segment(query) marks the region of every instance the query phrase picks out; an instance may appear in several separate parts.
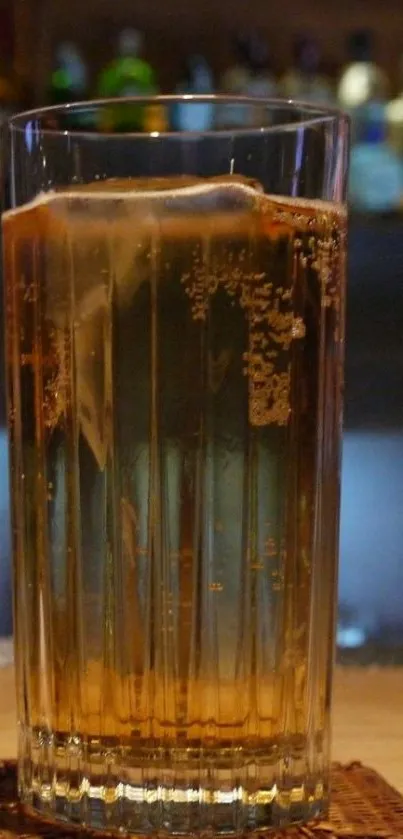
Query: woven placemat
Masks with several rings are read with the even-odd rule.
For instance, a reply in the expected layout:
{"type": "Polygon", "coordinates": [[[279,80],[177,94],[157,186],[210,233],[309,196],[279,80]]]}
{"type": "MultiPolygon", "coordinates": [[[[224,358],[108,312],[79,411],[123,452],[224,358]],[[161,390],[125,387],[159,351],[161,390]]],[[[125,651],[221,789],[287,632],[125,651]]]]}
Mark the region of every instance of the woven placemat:
{"type": "MultiPolygon", "coordinates": [[[[344,837],[350,837],[356,839],[403,839],[403,797],[373,770],[358,763],[353,763],[347,766],[334,765],[332,769],[332,792],[329,821],[301,826],[297,826],[281,831],[273,831],[270,835],[271,839],[285,837],[295,839],[338,839],[344,837]]],[[[47,839],[94,839],[102,834],[94,831],[56,825],[47,821],[34,818],[27,814],[17,800],[16,773],[16,765],[14,761],[0,762],[0,839],[36,839],[40,837],[47,839]]]]}

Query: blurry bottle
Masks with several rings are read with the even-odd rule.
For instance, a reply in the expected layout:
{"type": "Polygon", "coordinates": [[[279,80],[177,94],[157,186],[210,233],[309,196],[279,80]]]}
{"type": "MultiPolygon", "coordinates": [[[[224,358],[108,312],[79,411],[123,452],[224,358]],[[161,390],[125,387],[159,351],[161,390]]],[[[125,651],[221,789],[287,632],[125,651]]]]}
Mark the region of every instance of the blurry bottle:
{"type": "Polygon", "coordinates": [[[56,53],[56,65],[51,77],[50,96],[52,104],[62,104],[86,98],[88,88],[88,74],[86,65],[82,56],[77,46],[71,42],[62,42],[58,47],[56,53]]]}
{"type": "Polygon", "coordinates": [[[387,138],[385,114],[385,106],[380,103],[368,103],[361,108],[358,129],[357,141],[351,152],[350,164],[349,197],[352,208],[362,212],[377,212],[382,213],[394,211],[401,207],[403,194],[403,167],[398,155],[390,147],[387,142],[387,138]]]}
{"type": "Polygon", "coordinates": [[[278,93],[277,83],[273,72],[269,47],[266,38],[259,33],[252,33],[247,40],[246,50],[246,54],[249,71],[249,77],[247,81],[245,91],[246,95],[256,97],[275,97],[278,93]]]}
{"type": "Polygon", "coordinates": [[[293,65],[280,80],[279,87],[281,95],[288,99],[296,99],[321,105],[329,105],[334,103],[335,96],[330,79],[320,72],[321,56],[319,45],[314,38],[307,36],[299,36],[294,40],[293,51],[293,65]]]}
{"type": "Polygon", "coordinates": [[[154,93],[156,89],[156,80],[154,72],[150,64],[141,57],[141,53],[143,46],[143,35],[135,29],[126,29],[121,32],[118,42],[118,55],[101,73],[98,86],[98,92],[101,97],[148,95],[154,93]]]}
{"type": "MultiPolygon", "coordinates": [[[[233,47],[235,62],[224,74],[221,80],[220,89],[222,94],[235,95],[249,97],[276,97],[278,90],[276,81],[272,71],[270,51],[265,37],[256,31],[251,33],[239,35],[235,38],[233,47]]],[[[246,104],[238,103],[224,108],[219,122],[225,127],[242,126],[250,123],[251,111],[246,104]]],[[[253,111],[255,122],[260,122],[258,111],[254,107],[253,111]]],[[[264,109],[262,109],[262,119],[264,114],[264,109]]]]}
{"type": "MultiPolygon", "coordinates": [[[[85,99],[88,94],[88,72],[86,64],[77,46],[72,42],[61,42],[57,49],[55,69],[52,73],[49,94],[49,99],[52,105],[61,105],[85,99]]],[[[79,128],[91,128],[93,124],[93,119],[90,111],[83,111],[82,114],[76,114],[69,119],[69,126],[79,128]]]]}
{"type": "MultiPolygon", "coordinates": [[[[177,94],[202,95],[211,95],[214,91],[214,82],[212,70],[204,56],[196,54],[190,57],[186,63],[182,80],[177,87],[177,94]]],[[[213,120],[213,105],[210,101],[197,104],[189,104],[183,102],[175,106],[174,119],[175,126],[178,130],[187,131],[202,131],[211,128],[213,120]]]]}
{"type": "Polygon", "coordinates": [[[389,87],[387,75],[374,61],[373,54],[373,36],[371,30],[361,30],[351,33],[348,46],[349,62],[342,74],[339,82],[337,94],[340,106],[345,110],[351,112],[368,102],[375,101],[382,102],[387,100],[389,87]]]}
{"type": "Polygon", "coordinates": [[[390,146],[403,158],[403,55],[400,62],[401,93],[396,98],[388,103],[386,107],[387,133],[390,146]]]}
{"type": "Polygon", "coordinates": [[[245,95],[246,90],[251,76],[251,72],[248,61],[247,39],[242,34],[238,34],[233,38],[232,47],[233,62],[224,73],[220,81],[220,93],[230,95],[245,95]]]}
{"type": "MultiPolygon", "coordinates": [[[[101,73],[98,84],[98,95],[103,98],[147,96],[157,93],[157,87],[155,73],[150,64],[141,57],[143,41],[142,35],[137,30],[125,29],[120,35],[118,45],[118,55],[101,73]]],[[[147,119],[147,109],[142,105],[124,105],[120,106],[117,104],[103,111],[103,121],[101,127],[105,130],[121,131],[132,130],[148,130],[145,126],[147,119]]]]}
{"type": "Polygon", "coordinates": [[[144,109],[143,114],[143,123],[142,128],[144,132],[151,133],[163,132],[169,127],[166,106],[159,102],[149,103],[144,109]]]}

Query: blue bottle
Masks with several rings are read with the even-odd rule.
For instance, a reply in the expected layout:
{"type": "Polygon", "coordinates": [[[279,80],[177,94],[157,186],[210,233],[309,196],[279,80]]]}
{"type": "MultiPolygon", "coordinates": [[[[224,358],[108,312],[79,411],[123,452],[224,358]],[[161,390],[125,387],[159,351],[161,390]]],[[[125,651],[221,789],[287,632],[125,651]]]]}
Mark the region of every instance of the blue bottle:
{"type": "Polygon", "coordinates": [[[351,207],[357,211],[379,213],[391,212],[397,210],[401,204],[403,195],[403,167],[399,157],[387,142],[385,111],[384,105],[380,103],[368,103],[357,116],[357,144],[352,148],[350,163],[349,196],[351,207]]]}

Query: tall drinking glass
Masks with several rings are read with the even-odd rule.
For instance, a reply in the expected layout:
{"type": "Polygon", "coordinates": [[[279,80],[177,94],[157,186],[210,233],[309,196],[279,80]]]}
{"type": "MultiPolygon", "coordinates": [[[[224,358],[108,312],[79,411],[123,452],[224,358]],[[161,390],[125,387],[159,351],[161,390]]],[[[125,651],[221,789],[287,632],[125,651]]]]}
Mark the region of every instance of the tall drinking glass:
{"type": "Polygon", "coordinates": [[[105,124],[110,101],[29,112],[11,119],[11,209],[3,215],[15,595],[15,627],[19,731],[19,787],[22,801],[49,817],[137,833],[240,833],[324,815],[329,797],[329,714],[335,613],[344,318],[346,119],[338,113],[286,102],[240,99],[181,100],[190,110],[209,102],[213,121],[208,132],[171,131],[179,99],[169,98],[119,103],[140,125],[142,109],[157,106],[165,112],[166,131],[108,133],[76,129],[79,124],[105,124]]]}

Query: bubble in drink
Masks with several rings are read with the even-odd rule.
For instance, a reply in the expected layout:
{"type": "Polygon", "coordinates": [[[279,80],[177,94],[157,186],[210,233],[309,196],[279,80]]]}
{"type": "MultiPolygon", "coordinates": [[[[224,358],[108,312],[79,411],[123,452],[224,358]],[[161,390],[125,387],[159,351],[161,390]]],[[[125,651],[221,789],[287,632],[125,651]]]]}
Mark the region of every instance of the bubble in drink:
{"type": "Polygon", "coordinates": [[[267,196],[256,183],[230,175],[226,178],[110,181],[45,195],[2,218],[7,282],[8,360],[12,441],[14,547],[18,587],[17,627],[24,694],[20,699],[22,796],[28,803],[46,802],[50,812],[96,826],[122,827],[134,832],[240,831],[267,827],[287,817],[320,813],[327,794],[328,703],[328,635],[331,630],[338,505],[337,469],[343,329],[344,213],[338,205],[267,196]],[[311,580],[320,564],[320,596],[311,580]]]}

